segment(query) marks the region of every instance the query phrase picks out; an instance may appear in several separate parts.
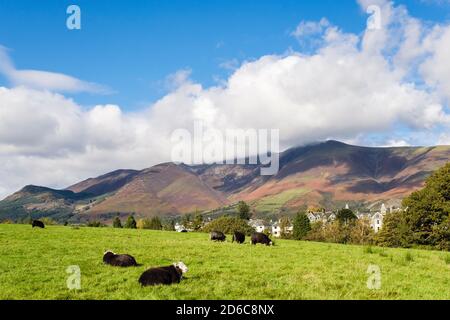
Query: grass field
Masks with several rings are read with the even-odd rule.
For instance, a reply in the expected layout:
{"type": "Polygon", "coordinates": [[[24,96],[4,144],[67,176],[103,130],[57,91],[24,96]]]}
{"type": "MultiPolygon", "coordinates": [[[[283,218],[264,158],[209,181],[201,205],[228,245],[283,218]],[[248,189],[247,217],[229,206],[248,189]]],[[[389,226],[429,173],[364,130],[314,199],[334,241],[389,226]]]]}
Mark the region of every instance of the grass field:
{"type": "Polygon", "coordinates": [[[208,234],[103,228],[75,228],[49,225],[46,229],[33,229],[28,225],[0,225],[0,299],[450,299],[450,253],[431,251],[396,249],[279,240],[274,247],[257,246],[232,244],[229,239],[224,243],[213,243],[208,240],[208,234]],[[141,288],[136,280],[148,266],[166,265],[179,260],[185,261],[190,270],[179,285],[141,288]],[[102,263],[103,252],[108,249],[121,253],[132,254],[142,266],[124,269],[107,266],[102,263]],[[66,286],[67,275],[66,270],[69,265],[78,265],[81,269],[81,290],[69,290],[66,286]],[[369,276],[366,272],[370,264],[378,265],[381,270],[381,290],[368,290],[366,283],[369,276]]]}

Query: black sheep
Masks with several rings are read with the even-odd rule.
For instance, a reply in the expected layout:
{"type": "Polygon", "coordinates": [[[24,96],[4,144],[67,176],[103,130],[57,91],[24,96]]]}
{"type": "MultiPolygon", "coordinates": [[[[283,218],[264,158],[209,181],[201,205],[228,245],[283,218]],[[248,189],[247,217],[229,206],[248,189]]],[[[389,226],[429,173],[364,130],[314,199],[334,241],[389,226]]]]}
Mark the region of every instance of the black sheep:
{"type": "Polygon", "coordinates": [[[254,246],[255,245],[258,243],[264,244],[268,246],[273,245],[274,245],[273,241],[265,234],[263,233],[253,233],[251,236],[251,242],[254,246]]]}
{"type": "Polygon", "coordinates": [[[210,235],[210,239],[213,241],[223,241],[221,242],[225,241],[226,237],[225,234],[219,231],[212,231],[210,235]]]}
{"type": "Polygon", "coordinates": [[[138,266],[137,262],[136,262],[135,258],[130,255],[126,254],[116,254],[110,251],[106,251],[103,257],[103,262],[110,265],[115,266],[123,267],[138,266]]]}
{"type": "Polygon", "coordinates": [[[33,220],[32,223],[32,228],[36,227],[41,228],[45,228],[45,226],[43,222],[38,220],[33,220]]]}
{"type": "Polygon", "coordinates": [[[232,242],[236,241],[237,243],[241,244],[245,242],[245,234],[241,233],[242,232],[235,231],[233,235],[232,242]]]}
{"type": "Polygon", "coordinates": [[[169,285],[175,283],[179,283],[184,273],[185,273],[189,270],[183,262],[179,262],[172,265],[163,267],[157,267],[146,270],[140,277],[138,281],[142,286],[163,285],[169,285]]]}

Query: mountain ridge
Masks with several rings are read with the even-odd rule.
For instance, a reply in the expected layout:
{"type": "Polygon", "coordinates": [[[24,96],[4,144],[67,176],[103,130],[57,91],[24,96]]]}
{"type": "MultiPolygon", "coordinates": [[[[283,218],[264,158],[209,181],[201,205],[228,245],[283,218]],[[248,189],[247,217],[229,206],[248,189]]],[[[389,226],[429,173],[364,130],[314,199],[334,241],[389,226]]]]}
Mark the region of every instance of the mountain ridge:
{"type": "Polygon", "coordinates": [[[188,165],[184,164],[164,163],[141,170],[121,169],[79,182],[62,190],[29,185],[0,201],[0,219],[18,219],[30,215],[38,217],[47,216],[60,220],[85,220],[94,219],[107,220],[118,213],[125,214],[135,214],[140,217],[161,216],[176,216],[197,211],[212,211],[229,206],[240,200],[248,201],[258,215],[275,216],[293,213],[303,206],[338,207],[347,202],[352,203],[355,207],[370,206],[381,201],[399,204],[401,199],[422,186],[426,177],[439,167],[450,161],[450,146],[410,147],[367,147],[350,145],[334,140],[291,148],[280,153],[280,167],[278,173],[272,176],[261,176],[259,172],[261,165],[217,164],[188,165]]]}

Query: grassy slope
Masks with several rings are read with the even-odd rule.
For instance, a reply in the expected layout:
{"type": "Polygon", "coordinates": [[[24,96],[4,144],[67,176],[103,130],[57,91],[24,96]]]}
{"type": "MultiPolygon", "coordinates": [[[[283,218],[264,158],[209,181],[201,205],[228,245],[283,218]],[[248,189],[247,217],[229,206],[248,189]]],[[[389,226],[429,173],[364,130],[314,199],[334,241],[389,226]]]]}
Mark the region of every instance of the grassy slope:
{"type": "Polygon", "coordinates": [[[43,230],[33,229],[27,225],[0,225],[0,299],[450,299],[450,274],[449,253],[415,250],[373,248],[371,253],[364,247],[279,240],[276,247],[269,247],[209,242],[207,234],[165,232],[103,228],[86,228],[74,229],[70,227],[50,226],[43,230]],[[141,288],[137,282],[138,277],[148,266],[165,265],[178,260],[184,261],[190,269],[186,278],[180,284],[166,287],[141,288]],[[107,249],[134,255],[138,261],[145,265],[135,268],[121,269],[103,265],[102,254],[107,249]],[[70,265],[80,265],[82,274],[82,290],[77,292],[66,289],[66,268],[70,265]],[[369,264],[378,264],[382,271],[382,288],[377,291],[366,289],[367,276],[366,271],[369,264]],[[405,257],[408,250],[412,256],[412,262],[405,257]]]}

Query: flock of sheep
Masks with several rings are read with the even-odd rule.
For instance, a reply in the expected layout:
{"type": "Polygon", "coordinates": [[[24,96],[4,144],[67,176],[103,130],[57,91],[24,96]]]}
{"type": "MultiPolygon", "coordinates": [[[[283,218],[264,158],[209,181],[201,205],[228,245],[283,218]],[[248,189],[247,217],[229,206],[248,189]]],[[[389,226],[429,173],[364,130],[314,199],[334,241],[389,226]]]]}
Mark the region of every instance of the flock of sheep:
{"type": "MultiPolygon", "coordinates": [[[[187,266],[181,261],[168,266],[156,267],[148,269],[141,274],[138,281],[142,286],[161,285],[168,285],[180,282],[184,273],[188,271],[187,266]]],[[[106,251],[103,256],[103,262],[109,265],[119,267],[126,267],[139,266],[134,257],[128,254],[116,254],[111,251],[106,251]]],[[[275,245],[266,234],[254,232],[251,236],[251,242],[254,246],[258,243],[266,245],[275,245]]],[[[223,242],[226,238],[225,234],[219,231],[212,231],[209,238],[213,241],[219,241],[223,242]]],[[[245,242],[245,234],[236,231],[234,232],[232,242],[236,241],[237,243],[241,244],[245,242]]],[[[32,227],[44,228],[44,224],[38,220],[34,220],[32,223],[32,227]]]]}

